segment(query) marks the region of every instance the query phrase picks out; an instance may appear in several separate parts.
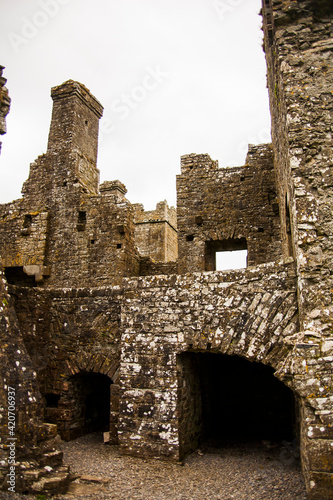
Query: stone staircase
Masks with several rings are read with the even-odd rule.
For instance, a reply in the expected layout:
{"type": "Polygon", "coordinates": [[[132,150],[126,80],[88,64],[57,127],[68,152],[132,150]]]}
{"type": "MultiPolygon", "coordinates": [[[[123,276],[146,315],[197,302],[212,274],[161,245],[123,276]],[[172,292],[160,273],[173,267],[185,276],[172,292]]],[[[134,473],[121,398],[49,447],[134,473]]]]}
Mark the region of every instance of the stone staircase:
{"type": "Polygon", "coordinates": [[[56,493],[63,493],[67,491],[71,478],[68,466],[63,466],[63,452],[59,450],[59,445],[61,441],[60,437],[57,433],[57,426],[52,424],[43,424],[40,429],[40,437],[37,447],[31,449],[27,459],[18,463],[16,471],[20,479],[21,487],[22,491],[26,492],[51,494],[56,493]]]}

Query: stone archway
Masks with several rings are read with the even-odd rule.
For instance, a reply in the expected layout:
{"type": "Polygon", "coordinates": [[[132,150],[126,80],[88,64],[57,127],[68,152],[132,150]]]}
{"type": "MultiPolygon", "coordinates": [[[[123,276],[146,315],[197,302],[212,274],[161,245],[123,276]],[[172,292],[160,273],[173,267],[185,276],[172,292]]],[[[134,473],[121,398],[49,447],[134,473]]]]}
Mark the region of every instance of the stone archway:
{"type": "MultiPolygon", "coordinates": [[[[250,362],[256,362],[273,368],[277,378],[294,392],[300,404],[300,443],[302,468],[308,488],[325,474],[329,478],[332,460],[331,435],[331,386],[330,359],[331,341],[321,343],[308,332],[299,332],[296,274],[292,258],[284,262],[272,263],[237,271],[197,273],[182,276],[154,277],[124,280],[124,299],[122,303],[122,334],[120,373],[121,391],[119,421],[120,427],[119,442],[124,453],[177,460],[189,449],[188,444],[178,442],[182,432],[179,428],[179,376],[177,372],[177,357],[186,351],[212,352],[230,356],[238,356],[250,362]]],[[[193,406],[198,399],[188,396],[188,404],[193,406]]],[[[194,408],[192,414],[197,416],[198,412],[194,408]]],[[[198,440],[201,432],[196,433],[198,440]]]]}
{"type": "Polygon", "coordinates": [[[292,391],[274,376],[274,369],[261,363],[251,362],[241,357],[224,355],[220,353],[187,351],[177,355],[178,391],[178,420],[180,455],[181,458],[205,442],[217,447],[229,444],[260,443],[264,440],[278,445],[283,441],[298,441],[296,401],[292,391]]]}
{"type": "Polygon", "coordinates": [[[45,417],[46,421],[57,425],[60,436],[65,440],[70,440],[90,432],[98,431],[109,432],[109,440],[114,444],[118,443],[117,432],[119,397],[119,387],[118,383],[119,373],[119,360],[118,356],[108,357],[99,353],[90,353],[86,351],[80,351],[65,360],[62,366],[64,376],[61,380],[57,379],[52,385],[45,386],[43,393],[45,405],[45,417]]]}
{"type": "MultiPolygon", "coordinates": [[[[236,356],[273,367],[275,371],[283,370],[290,349],[286,342],[298,329],[298,316],[294,264],[290,261],[285,263],[273,263],[237,271],[195,274],[182,276],[140,278],[135,284],[133,278],[126,283],[131,291],[135,286],[138,292],[122,302],[122,347],[120,370],[120,379],[124,388],[121,394],[120,407],[120,444],[127,453],[154,456],[164,456],[178,459],[181,451],[179,445],[178,391],[177,356],[185,351],[211,351],[223,355],[236,356]]],[[[288,375],[291,380],[283,380],[290,388],[293,382],[290,370],[286,367],[288,373],[279,376],[288,375]]]]}
{"type": "Polygon", "coordinates": [[[88,433],[109,431],[112,418],[111,389],[114,386],[113,381],[110,377],[104,374],[90,371],[81,371],[69,376],[64,384],[64,388],[61,394],[45,394],[46,404],[45,415],[48,422],[57,424],[59,434],[66,441],[71,440],[88,433]]]}

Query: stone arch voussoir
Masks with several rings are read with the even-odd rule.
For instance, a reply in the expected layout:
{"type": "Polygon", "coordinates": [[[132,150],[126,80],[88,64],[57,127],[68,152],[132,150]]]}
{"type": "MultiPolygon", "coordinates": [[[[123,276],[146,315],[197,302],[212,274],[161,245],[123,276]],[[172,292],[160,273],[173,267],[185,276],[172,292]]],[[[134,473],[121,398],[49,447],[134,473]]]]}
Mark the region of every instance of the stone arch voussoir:
{"type": "Polygon", "coordinates": [[[224,240],[235,239],[246,238],[247,234],[243,231],[237,232],[236,233],[234,228],[230,228],[226,230],[221,228],[215,228],[213,229],[207,230],[202,232],[202,237],[203,241],[213,241],[224,240]]]}
{"type": "Polygon", "coordinates": [[[100,373],[106,375],[113,380],[119,368],[119,358],[110,358],[98,353],[96,354],[87,353],[85,350],[74,355],[66,361],[66,374],[68,378],[79,373],[83,372],[87,372],[100,373]]]}
{"type": "Polygon", "coordinates": [[[298,313],[296,296],[293,291],[284,290],[266,291],[260,289],[250,296],[245,294],[241,295],[236,291],[233,295],[232,291],[224,303],[232,305],[233,300],[237,298],[237,307],[227,307],[217,309],[216,314],[206,314],[197,325],[195,329],[188,330],[180,334],[183,339],[181,351],[188,350],[210,351],[230,355],[236,355],[251,361],[255,361],[265,364],[270,365],[277,370],[283,366],[291,348],[286,340],[298,330],[298,313]]]}

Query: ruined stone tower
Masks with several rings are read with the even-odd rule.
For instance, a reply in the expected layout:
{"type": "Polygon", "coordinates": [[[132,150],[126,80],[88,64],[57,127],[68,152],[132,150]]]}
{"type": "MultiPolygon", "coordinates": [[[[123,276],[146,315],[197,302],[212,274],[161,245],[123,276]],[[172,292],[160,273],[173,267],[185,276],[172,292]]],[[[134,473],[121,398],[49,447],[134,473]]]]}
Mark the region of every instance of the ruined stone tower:
{"type": "Polygon", "coordinates": [[[72,80],[52,89],[54,104],[47,152],[31,164],[29,177],[23,187],[23,198],[0,207],[0,251],[21,334],[42,394],[46,421],[56,425],[63,439],[70,439],[92,430],[108,430],[112,443],[119,443],[122,453],[177,460],[194,450],[211,431],[220,438],[238,437],[252,431],[255,438],[298,439],[309,500],[329,500],[333,493],[333,418],[332,367],[333,357],[332,260],[333,256],[332,195],[332,83],[332,6],[329,0],[264,0],[262,9],[269,95],[272,120],[272,144],[251,146],[243,167],[222,169],[206,154],[183,155],[177,182],[177,211],[162,201],[150,213],[126,200],[126,188],[118,179],[100,184],[96,167],[98,123],[103,108],[84,86],[72,80]],[[247,250],[247,267],[239,270],[216,271],[217,255],[229,251],[247,250]]]}

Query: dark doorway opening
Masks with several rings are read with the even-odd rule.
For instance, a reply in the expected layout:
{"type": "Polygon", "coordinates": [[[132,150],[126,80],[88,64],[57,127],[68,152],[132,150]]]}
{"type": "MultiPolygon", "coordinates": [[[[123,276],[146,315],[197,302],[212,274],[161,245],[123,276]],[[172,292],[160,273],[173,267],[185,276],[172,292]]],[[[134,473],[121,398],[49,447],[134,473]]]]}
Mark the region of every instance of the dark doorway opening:
{"type": "Polygon", "coordinates": [[[295,399],[292,391],[276,378],[272,368],[259,363],[252,362],[236,356],[229,356],[216,353],[202,353],[186,352],[178,356],[179,395],[178,393],[180,438],[182,455],[191,451],[204,441],[216,446],[267,441],[273,442],[292,441],[296,436],[296,422],[295,399]]]}
{"type": "Polygon", "coordinates": [[[48,394],[45,394],[46,408],[58,408],[58,407],[60,396],[59,394],[50,393],[46,393],[48,394]]]}
{"type": "Polygon", "coordinates": [[[32,287],[36,286],[35,278],[34,276],[30,276],[25,273],[22,266],[20,266],[15,267],[6,267],[5,270],[5,276],[8,283],[14,285],[21,286],[32,287]]]}
{"type": "Polygon", "coordinates": [[[66,396],[70,399],[64,402],[66,407],[68,405],[71,410],[70,434],[69,439],[93,432],[104,432],[109,430],[110,420],[110,386],[112,382],[108,376],[99,373],[83,372],[71,377],[72,392],[66,396]]]}

